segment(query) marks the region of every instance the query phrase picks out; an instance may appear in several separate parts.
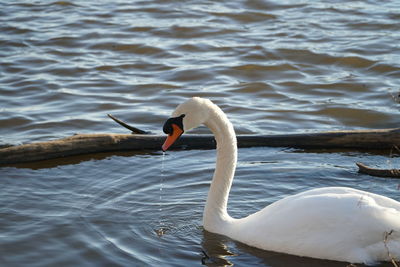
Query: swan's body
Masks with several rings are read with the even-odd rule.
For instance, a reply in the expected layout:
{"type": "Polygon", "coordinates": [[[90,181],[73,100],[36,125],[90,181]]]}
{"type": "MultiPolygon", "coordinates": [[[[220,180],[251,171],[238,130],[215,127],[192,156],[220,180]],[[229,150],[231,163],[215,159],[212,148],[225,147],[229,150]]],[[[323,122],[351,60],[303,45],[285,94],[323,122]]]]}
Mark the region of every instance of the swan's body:
{"type": "MultiPolygon", "coordinates": [[[[168,127],[167,122],[163,129],[175,140],[166,141],[163,147],[165,151],[182,133],[201,124],[205,124],[214,133],[217,144],[217,158],[216,167],[203,215],[203,226],[208,231],[224,235],[251,246],[266,250],[316,258],[357,263],[372,263],[378,261],[387,261],[393,258],[400,259],[400,202],[383,196],[350,188],[340,187],[329,187],[311,190],[284,198],[247,217],[240,219],[233,219],[227,212],[227,202],[236,166],[237,156],[236,138],[233,127],[222,110],[210,101],[196,97],[189,100],[177,107],[173,114],[173,120],[178,120],[182,131],[176,137],[173,132],[177,128],[168,127]]],[[[170,126],[176,126],[173,121],[170,126]]]]}

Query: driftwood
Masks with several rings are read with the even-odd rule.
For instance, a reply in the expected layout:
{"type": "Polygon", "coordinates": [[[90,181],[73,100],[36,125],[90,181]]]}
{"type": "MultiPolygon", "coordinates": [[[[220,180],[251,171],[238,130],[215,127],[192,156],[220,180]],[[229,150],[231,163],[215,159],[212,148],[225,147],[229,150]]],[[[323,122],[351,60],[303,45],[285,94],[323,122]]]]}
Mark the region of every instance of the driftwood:
{"type": "MultiPolygon", "coordinates": [[[[0,149],[0,165],[11,164],[51,159],[69,156],[103,152],[107,152],[144,150],[151,151],[161,151],[161,146],[165,139],[165,135],[129,134],[79,134],[73,136],[57,140],[8,147],[0,149]]],[[[346,131],[337,131],[317,133],[273,135],[239,135],[237,138],[239,147],[258,147],[262,146],[277,147],[286,147],[306,149],[390,149],[394,146],[400,147],[400,128],[394,129],[372,130],[346,131]]],[[[215,142],[212,135],[195,135],[185,134],[170,148],[175,150],[184,149],[210,149],[215,148],[215,142]]]]}
{"type": "Polygon", "coordinates": [[[369,167],[365,165],[362,163],[357,162],[356,164],[359,168],[359,172],[362,173],[367,174],[372,176],[383,177],[400,178],[400,169],[380,169],[369,167]]]}

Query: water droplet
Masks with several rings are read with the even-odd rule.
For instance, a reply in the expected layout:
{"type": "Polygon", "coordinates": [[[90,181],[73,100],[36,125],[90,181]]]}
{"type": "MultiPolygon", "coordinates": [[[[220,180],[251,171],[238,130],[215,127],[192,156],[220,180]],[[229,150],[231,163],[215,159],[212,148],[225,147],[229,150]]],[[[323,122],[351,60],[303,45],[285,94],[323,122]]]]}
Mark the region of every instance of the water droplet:
{"type": "Polygon", "coordinates": [[[165,156],[165,152],[163,152],[161,166],[160,184],[159,195],[159,218],[158,229],[155,229],[156,234],[160,237],[164,235],[166,231],[166,228],[162,225],[164,225],[163,218],[163,209],[162,205],[163,201],[162,202],[163,196],[163,190],[164,172],[164,166],[165,156]]]}

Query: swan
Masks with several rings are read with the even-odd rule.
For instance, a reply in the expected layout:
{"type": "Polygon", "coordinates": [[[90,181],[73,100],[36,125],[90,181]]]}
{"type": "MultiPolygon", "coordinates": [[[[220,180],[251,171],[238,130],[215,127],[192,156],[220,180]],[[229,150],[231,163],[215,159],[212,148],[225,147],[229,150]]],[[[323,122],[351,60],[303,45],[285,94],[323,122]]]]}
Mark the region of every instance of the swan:
{"type": "Polygon", "coordinates": [[[164,123],[163,131],[168,135],[162,147],[164,152],[185,132],[202,124],[208,127],[215,136],[217,154],[216,165],[205,206],[203,216],[203,227],[207,231],[227,236],[235,240],[260,249],[306,257],[355,263],[372,264],[381,261],[389,261],[400,258],[400,202],[380,195],[351,188],[341,187],[328,187],[310,190],[286,197],[269,205],[263,209],[244,218],[237,219],[230,216],[227,211],[228,197],[236,167],[237,157],[236,136],[232,125],[223,111],[208,99],[193,97],[178,106],[169,119],[164,123]]]}

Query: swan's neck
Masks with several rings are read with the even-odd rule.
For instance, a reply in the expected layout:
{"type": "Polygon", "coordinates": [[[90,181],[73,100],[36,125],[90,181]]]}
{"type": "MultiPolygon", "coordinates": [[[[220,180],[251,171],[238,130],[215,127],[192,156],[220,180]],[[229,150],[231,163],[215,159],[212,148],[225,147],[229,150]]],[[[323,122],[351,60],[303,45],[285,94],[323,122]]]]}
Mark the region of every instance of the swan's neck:
{"type": "Polygon", "coordinates": [[[224,233],[228,224],[232,219],[227,212],[227,206],[229,194],[236,166],[237,158],[237,147],[236,136],[232,125],[224,113],[217,107],[211,113],[209,118],[204,124],[214,133],[217,146],[217,155],[216,166],[205,207],[203,217],[203,225],[206,230],[218,233],[224,233]]]}

